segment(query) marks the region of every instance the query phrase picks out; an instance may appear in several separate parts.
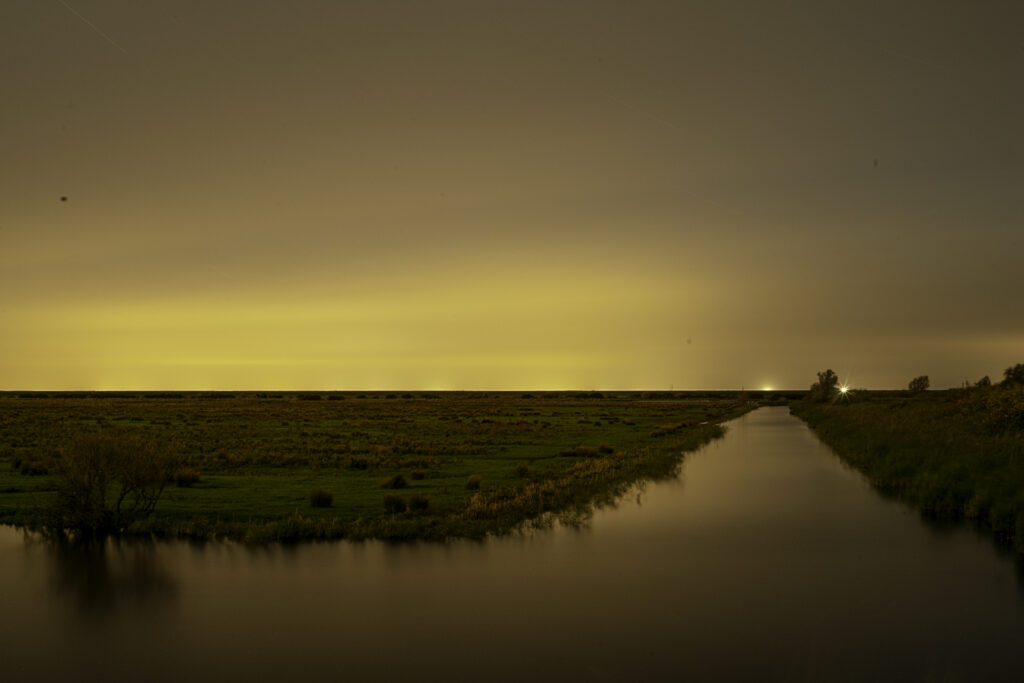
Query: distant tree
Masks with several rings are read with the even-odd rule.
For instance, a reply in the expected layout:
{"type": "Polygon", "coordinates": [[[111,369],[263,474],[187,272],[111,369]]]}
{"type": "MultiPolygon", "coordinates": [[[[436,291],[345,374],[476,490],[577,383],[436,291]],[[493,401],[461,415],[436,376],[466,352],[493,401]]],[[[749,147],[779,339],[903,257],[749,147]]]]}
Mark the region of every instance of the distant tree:
{"type": "Polygon", "coordinates": [[[838,384],[838,377],[831,369],[827,369],[826,371],[818,373],[818,383],[830,393],[833,391],[838,384]]]}
{"type": "Polygon", "coordinates": [[[1024,384],[1024,364],[1017,364],[1004,370],[1004,379],[1001,384],[1004,386],[1010,386],[1016,384],[1024,384]]]}
{"type": "Polygon", "coordinates": [[[926,375],[922,375],[911,380],[908,386],[909,391],[915,394],[920,393],[928,389],[930,385],[929,377],[926,375]]]}
{"type": "Polygon", "coordinates": [[[817,373],[818,378],[818,382],[812,385],[807,398],[812,401],[823,402],[829,400],[835,395],[838,382],[838,377],[830,368],[825,371],[817,373]]]}
{"type": "Polygon", "coordinates": [[[992,383],[988,375],[984,376],[975,383],[975,387],[991,387],[992,383]]]}

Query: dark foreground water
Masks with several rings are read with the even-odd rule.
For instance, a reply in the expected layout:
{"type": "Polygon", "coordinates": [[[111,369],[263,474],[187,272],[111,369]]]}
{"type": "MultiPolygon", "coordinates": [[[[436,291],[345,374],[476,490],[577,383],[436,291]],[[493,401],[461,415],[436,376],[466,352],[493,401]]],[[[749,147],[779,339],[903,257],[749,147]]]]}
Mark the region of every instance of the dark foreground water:
{"type": "Polygon", "coordinates": [[[247,680],[831,680],[1024,680],[1024,591],[1015,560],[968,528],[932,528],[907,509],[876,494],[783,408],[764,408],[731,423],[727,437],[688,457],[679,480],[649,485],[614,509],[598,512],[587,530],[561,529],[491,542],[440,545],[332,544],[254,550],[228,544],[112,545],[93,555],[27,541],[9,527],[0,530],[0,679],[6,680],[247,680]]]}

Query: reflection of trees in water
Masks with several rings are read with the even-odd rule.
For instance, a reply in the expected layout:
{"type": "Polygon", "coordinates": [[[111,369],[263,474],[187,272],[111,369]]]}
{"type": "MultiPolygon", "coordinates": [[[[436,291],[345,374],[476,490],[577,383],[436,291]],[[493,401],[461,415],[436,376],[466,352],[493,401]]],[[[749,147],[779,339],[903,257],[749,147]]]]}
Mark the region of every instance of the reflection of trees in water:
{"type": "Polygon", "coordinates": [[[173,601],[178,593],[177,583],[163,565],[155,543],[128,543],[111,541],[87,543],[64,541],[48,543],[51,566],[51,591],[58,595],[71,597],[82,612],[98,615],[114,612],[119,609],[137,607],[151,607],[173,601]]]}
{"type": "MultiPolygon", "coordinates": [[[[1024,591],[1024,554],[1018,552],[1012,538],[1005,536],[1000,537],[982,522],[978,520],[932,514],[926,511],[917,511],[918,517],[931,534],[938,538],[951,538],[966,531],[990,544],[994,552],[1000,557],[1013,563],[1018,587],[1024,591]]],[[[896,494],[875,488],[886,499],[906,507],[896,494]]]]}

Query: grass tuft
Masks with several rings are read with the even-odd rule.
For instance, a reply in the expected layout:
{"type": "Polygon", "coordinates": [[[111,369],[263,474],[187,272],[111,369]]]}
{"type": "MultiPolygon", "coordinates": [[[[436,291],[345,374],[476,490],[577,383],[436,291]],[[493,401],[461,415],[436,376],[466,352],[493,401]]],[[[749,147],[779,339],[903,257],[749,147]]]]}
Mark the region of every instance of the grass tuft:
{"type": "Polygon", "coordinates": [[[314,489],[310,494],[310,506],[314,508],[324,508],[331,507],[333,503],[333,496],[331,492],[321,489],[314,489]]]}
{"type": "Polygon", "coordinates": [[[389,513],[394,514],[404,513],[407,508],[406,500],[401,496],[397,494],[389,494],[384,495],[383,502],[384,509],[389,513]]]}

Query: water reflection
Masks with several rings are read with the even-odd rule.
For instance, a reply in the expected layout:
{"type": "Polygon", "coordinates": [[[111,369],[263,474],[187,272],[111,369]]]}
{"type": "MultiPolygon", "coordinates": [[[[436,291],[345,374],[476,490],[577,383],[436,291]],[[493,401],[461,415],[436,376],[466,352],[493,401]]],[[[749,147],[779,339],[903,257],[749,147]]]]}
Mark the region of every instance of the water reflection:
{"type": "Polygon", "coordinates": [[[1024,595],[1019,564],[963,525],[937,527],[923,524],[916,513],[875,493],[783,409],[757,411],[733,423],[727,436],[686,459],[683,478],[638,487],[614,507],[596,511],[590,525],[475,543],[425,544],[343,543],[249,549],[231,544],[109,544],[97,550],[14,542],[14,532],[0,527],[0,658],[16,680],[79,679],[76,661],[93,661],[98,678],[127,679],[140,670],[151,680],[326,679],[525,680],[1015,680],[1020,637],[1024,630],[1024,595]]]}
{"type": "Polygon", "coordinates": [[[162,604],[171,603],[178,594],[178,585],[164,565],[157,545],[153,542],[136,542],[128,543],[117,541],[82,543],[67,541],[30,541],[44,545],[48,558],[47,566],[50,570],[49,588],[56,598],[74,605],[83,614],[99,616],[123,609],[137,609],[154,610],[162,604]]]}

